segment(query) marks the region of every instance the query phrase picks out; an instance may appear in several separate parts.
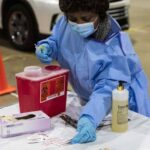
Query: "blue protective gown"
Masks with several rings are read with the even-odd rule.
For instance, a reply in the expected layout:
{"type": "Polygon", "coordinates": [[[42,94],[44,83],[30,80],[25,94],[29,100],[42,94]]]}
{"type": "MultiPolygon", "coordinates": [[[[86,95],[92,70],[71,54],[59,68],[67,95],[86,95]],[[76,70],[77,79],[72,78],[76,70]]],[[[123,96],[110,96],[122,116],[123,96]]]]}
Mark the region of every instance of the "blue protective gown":
{"type": "Polygon", "coordinates": [[[38,45],[44,43],[48,43],[51,50],[52,50],[51,57],[59,62],[62,67],[70,70],[70,82],[74,89],[77,94],[83,99],[88,102],[87,103],[81,113],[81,115],[89,115],[93,120],[96,126],[100,123],[105,116],[111,111],[112,97],[112,90],[117,87],[119,80],[124,81],[126,87],[129,91],[130,98],[129,99],[129,108],[134,111],[147,116],[150,116],[150,100],[148,94],[148,81],[142,68],[141,64],[137,55],[134,50],[131,42],[127,34],[127,33],[121,31],[119,26],[114,19],[110,17],[111,21],[111,30],[105,41],[97,41],[92,38],[82,38],[79,34],[72,30],[65,17],[62,17],[57,23],[54,28],[52,36],[39,42],[38,45]]]}

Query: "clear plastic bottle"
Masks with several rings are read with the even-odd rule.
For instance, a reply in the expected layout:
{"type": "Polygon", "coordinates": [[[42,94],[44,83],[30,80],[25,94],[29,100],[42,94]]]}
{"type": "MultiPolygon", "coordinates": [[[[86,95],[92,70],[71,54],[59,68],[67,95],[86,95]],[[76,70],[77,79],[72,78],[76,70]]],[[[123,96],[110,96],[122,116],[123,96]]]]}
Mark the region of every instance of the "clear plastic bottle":
{"type": "Polygon", "coordinates": [[[129,93],[127,89],[124,89],[123,82],[120,81],[118,86],[116,90],[115,88],[112,93],[112,131],[117,132],[125,132],[128,128],[128,103],[129,93]]]}

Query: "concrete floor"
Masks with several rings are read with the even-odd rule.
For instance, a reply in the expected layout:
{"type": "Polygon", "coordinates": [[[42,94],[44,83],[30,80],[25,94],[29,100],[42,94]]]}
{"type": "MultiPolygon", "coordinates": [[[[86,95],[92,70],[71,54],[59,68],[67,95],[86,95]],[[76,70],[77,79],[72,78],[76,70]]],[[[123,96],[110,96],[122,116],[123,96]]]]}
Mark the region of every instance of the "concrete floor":
{"type": "MultiPolygon", "coordinates": [[[[130,13],[130,22],[131,26],[129,31],[127,31],[132,39],[134,44],[134,47],[140,58],[144,69],[150,80],[150,71],[149,67],[150,61],[150,1],[148,0],[137,0],[131,0],[130,13]]],[[[5,66],[7,79],[9,84],[16,86],[15,74],[22,71],[23,70],[25,66],[34,65],[40,65],[41,67],[41,63],[35,58],[34,52],[24,52],[14,49],[4,37],[1,33],[0,38],[0,52],[2,53],[3,57],[3,61],[5,66]]],[[[6,95],[0,96],[0,107],[3,107],[17,102],[18,100],[16,96],[12,94],[8,94],[6,95]]]]}

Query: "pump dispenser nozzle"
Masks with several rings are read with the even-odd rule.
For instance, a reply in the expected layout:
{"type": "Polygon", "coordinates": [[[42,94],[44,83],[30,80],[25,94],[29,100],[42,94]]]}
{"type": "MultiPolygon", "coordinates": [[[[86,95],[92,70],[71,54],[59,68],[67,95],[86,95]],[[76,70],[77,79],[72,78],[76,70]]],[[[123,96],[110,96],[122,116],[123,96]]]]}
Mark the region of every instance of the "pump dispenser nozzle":
{"type": "Polygon", "coordinates": [[[125,89],[124,88],[123,81],[119,81],[119,86],[118,84],[117,90],[121,91],[125,89]]]}

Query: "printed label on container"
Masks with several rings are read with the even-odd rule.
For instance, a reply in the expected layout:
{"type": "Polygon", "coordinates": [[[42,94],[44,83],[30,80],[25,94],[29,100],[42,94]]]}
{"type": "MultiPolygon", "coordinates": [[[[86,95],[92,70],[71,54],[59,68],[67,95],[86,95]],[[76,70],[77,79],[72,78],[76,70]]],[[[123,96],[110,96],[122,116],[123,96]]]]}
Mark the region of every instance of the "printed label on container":
{"type": "Polygon", "coordinates": [[[128,105],[123,105],[125,106],[118,106],[117,119],[118,124],[123,124],[128,122],[128,105]]]}
{"type": "Polygon", "coordinates": [[[61,77],[57,77],[43,82],[41,82],[40,87],[40,103],[42,103],[49,100],[62,96],[65,94],[65,76],[59,76],[61,77]]]}

